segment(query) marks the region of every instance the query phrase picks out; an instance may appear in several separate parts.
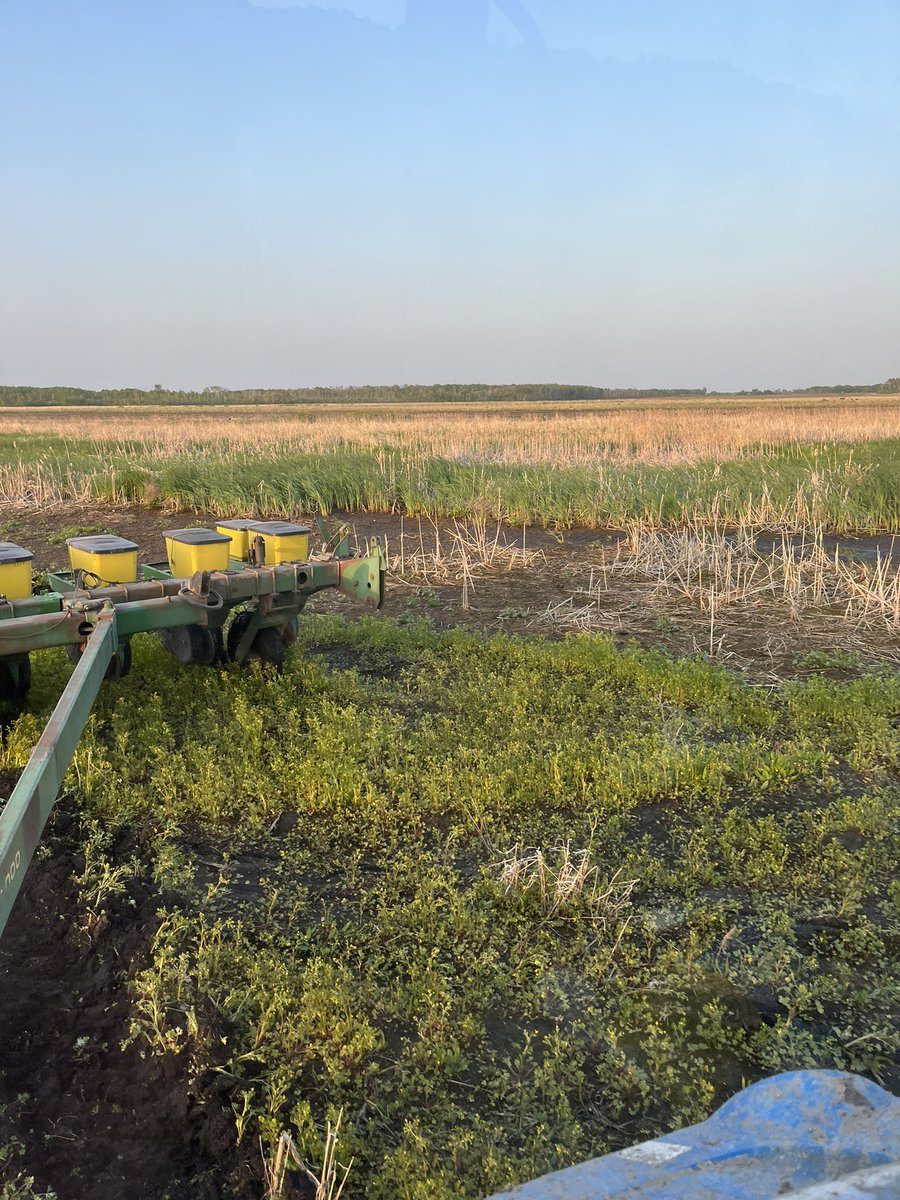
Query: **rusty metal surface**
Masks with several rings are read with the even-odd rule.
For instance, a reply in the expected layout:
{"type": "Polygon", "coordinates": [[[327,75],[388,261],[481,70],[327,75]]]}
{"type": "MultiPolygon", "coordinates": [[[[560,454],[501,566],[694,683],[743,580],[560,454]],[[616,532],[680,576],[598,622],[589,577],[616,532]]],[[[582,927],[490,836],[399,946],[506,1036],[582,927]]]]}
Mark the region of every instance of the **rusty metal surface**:
{"type": "Polygon", "coordinates": [[[377,550],[366,557],[337,558],[235,571],[204,573],[208,604],[192,589],[193,581],[171,577],[142,580],[131,584],[50,594],[0,606],[0,656],[13,656],[53,646],[84,643],[90,635],[91,619],[83,615],[105,602],[115,605],[120,618],[119,630],[122,637],[191,624],[221,626],[236,605],[257,602],[261,617],[256,627],[275,626],[286,627],[300,612],[311,594],[334,587],[367,606],[380,607],[385,586],[382,554],[377,550]]]}

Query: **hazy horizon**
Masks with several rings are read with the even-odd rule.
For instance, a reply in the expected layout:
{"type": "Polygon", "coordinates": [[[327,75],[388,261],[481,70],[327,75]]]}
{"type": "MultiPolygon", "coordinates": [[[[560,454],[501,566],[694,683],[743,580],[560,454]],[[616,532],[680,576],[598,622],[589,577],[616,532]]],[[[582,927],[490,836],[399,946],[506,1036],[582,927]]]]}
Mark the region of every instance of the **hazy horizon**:
{"type": "Polygon", "coordinates": [[[708,388],[701,384],[692,387],[669,388],[664,385],[623,384],[610,388],[599,382],[562,382],[557,380],[509,381],[498,382],[451,380],[436,383],[406,382],[336,385],[275,384],[264,386],[250,384],[240,388],[230,388],[225,385],[206,385],[202,388],[154,385],[148,389],[126,384],[112,388],[99,388],[63,383],[40,385],[0,381],[0,390],[69,390],[89,392],[138,392],[144,395],[153,395],[158,389],[160,396],[189,394],[206,395],[237,395],[256,392],[296,392],[323,391],[338,392],[392,390],[421,390],[447,388],[467,390],[485,389],[562,390],[583,391],[603,389],[614,392],[630,392],[632,396],[584,397],[566,395],[559,403],[652,398],[653,392],[667,392],[674,398],[681,396],[698,399],[758,394],[762,396],[802,394],[819,392],[834,395],[835,399],[852,398],[852,392],[859,391],[873,399],[900,396],[900,377],[892,375],[885,380],[876,381],[844,380],[825,381],[788,388],[749,387],[729,390],[708,388]],[[898,386],[891,392],[867,391],[896,381],[898,386]],[[848,389],[843,392],[834,392],[835,388],[848,389]]]}
{"type": "Polygon", "coordinates": [[[227,388],[362,386],[528,378],[582,386],[759,390],[879,382],[896,375],[900,301],[900,12],[899,0],[763,0],[723,6],[713,0],[496,0],[198,0],[125,6],[117,0],[1,0],[0,89],[5,117],[0,198],[0,378],[19,386],[227,388]]]}

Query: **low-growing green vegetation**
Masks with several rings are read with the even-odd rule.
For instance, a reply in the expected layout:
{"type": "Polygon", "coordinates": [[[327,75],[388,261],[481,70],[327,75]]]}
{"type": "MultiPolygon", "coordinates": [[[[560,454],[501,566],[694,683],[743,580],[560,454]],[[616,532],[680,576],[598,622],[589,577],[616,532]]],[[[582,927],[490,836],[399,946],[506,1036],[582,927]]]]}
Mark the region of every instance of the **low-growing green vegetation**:
{"type": "Polygon", "coordinates": [[[106,527],[94,524],[78,524],[80,525],[62,526],[57,528],[47,534],[47,542],[51,545],[65,545],[68,539],[107,532],[106,527]]]}
{"type": "MultiPolygon", "coordinates": [[[[76,879],[85,924],[97,940],[138,895],[158,897],[144,957],[131,972],[129,1040],[149,1055],[174,1056],[205,1103],[224,1106],[240,1145],[271,1152],[283,1128],[308,1162],[320,1161],[326,1123],[343,1111],[340,1159],[355,1158],[345,1195],[380,1200],[475,1198],[534,1175],[701,1119],[745,1083],[778,1070],[817,1066],[856,1070],[897,1084],[900,890],[897,880],[900,676],[882,668],[835,680],[823,675],[761,688],[698,657],[680,660],[586,635],[555,642],[434,630],[426,616],[409,623],[309,616],[283,675],[180,670],[152,639],[137,640],[131,677],[106,684],[67,779],[78,818],[76,879]]],[[[47,655],[27,711],[5,734],[1,768],[23,764],[68,667],[62,655],[47,655]]]]}
{"type": "MultiPolygon", "coordinates": [[[[8,1140],[0,1140],[0,1200],[58,1200],[55,1193],[35,1190],[35,1179],[20,1168],[28,1149],[18,1137],[8,1140]]],[[[7,1106],[0,1106],[0,1119],[8,1117],[7,1106]]],[[[19,1103],[28,1097],[19,1097],[19,1103]]],[[[18,1107],[18,1103],[10,1107],[14,1108],[18,1107]]]]}

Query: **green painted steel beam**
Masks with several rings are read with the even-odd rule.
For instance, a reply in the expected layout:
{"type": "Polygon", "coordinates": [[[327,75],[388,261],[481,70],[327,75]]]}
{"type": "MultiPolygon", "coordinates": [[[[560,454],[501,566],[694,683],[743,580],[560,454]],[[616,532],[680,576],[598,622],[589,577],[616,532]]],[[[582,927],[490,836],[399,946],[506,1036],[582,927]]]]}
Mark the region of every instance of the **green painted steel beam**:
{"type": "Polygon", "coordinates": [[[61,611],[62,603],[62,598],[58,593],[48,592],[0,604],[0,622],[7,620],[13,620],[21,617],[61,611]]]}
{"type": "Polygon", "coordinates": [[[385,569],[382,557],[380,553],[364,558],[339,561],[340,574],[339,590],[359,602],[377,608],[381,608],[384,596],[384,579],[385,569]]]}
{"type": "Polygon", "coordinates": [[[216,615],[216,610],[204,610],[179,597],[164,597],[115,605],[119,635],[123,637],[130,637],[138,633],[159,631],[189,625],[206,625],[211,623],[208,618],[216,615]]]}
{"type": "Polygon", "coordinates": [[[90,632],[84,627],[93,623],[97,613],[88,611],[104,602],[113,603],[119,616],[119,634],[124,637],[188,625],[221,625],[235,606],[256,600],[263,606],[261,625],[280,623],[298,614],[311,594],[334,587],[361,603],[380,608],[384,586],[383,560],[379,552],[365,558],[335,559],[230,572],[213,572],[209,577],[209,593],[215,605],[207,607],[190,592],[191,581],[168,576],[63,596],[55,593],[0,606],[0,657],[84,641],[90,632]]]}
{"type": "Polygon", "coordinates": [[[61,645],[75,644],[85,640],[85,634],[81,632],[85,619],[84,615],[58,607],[55,611],[27,616],[0,624],[0,656],[17,655],[61,645]]]}
{"type": "Polygon", "coordinates": [[[108,666],[117,648],[116,612],[111,609],[99,614],[95,631],[91,634],[86,648],[70,678],[48,723],[0,816],[0,935],[4,929],[24,876],[56,799],[108,666]]]}
{"type": "Polygon", "coordinates": [[[172,578],[172,574],[167,565],[161,564],[143,564],[140,568],[140,575],[142,579],[149,580],[155,580],[172,578]]]}

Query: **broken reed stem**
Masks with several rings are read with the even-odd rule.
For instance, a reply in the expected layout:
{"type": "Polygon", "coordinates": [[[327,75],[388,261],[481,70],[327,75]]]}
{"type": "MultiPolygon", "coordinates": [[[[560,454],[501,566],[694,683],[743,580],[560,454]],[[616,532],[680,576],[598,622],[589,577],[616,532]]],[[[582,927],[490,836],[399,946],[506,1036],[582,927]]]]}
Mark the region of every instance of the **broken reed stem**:
{"type": "Polygon", "coordinates": [[[500,521],[489,535],[487,520],[479,517],[467,522],[454,522],[452,529],[441,530],[437,522],[430,522],[433,532],[429,537],[418,518],[418,544],[409,545],[407,532],[402,529],[400,554],[388,557],[388,565],[393,575],[400,579],[421,581],[426,584],[455,582],[463,584],[467,596],[475,591],[476,574],[482,571],[504,569],[509,571],[532,567],[544,559],[543,551],[529,551],[523,533],[523,546],[504,537],[504,526],[500,521]]]}
{"type": "Polygon", "coordinates": [[[564,845],[543,850],[516,845],[504,853],[502,861],[493,865],[499,872],[499,881],[506,895],[516,892],[526,894],[534,890],[538,893],[541,909],[545,916],[551,917],[574,902],[584,901],[591,919],[600,921],[619,913],[630,905],[632,893],[638,881],[621,879],[622,869],[617,869],[604,888],[598,881],[598,868],[590,864],[590,849],[573,851],[568,840],[564,845]]]}
{"type": "Polygon", "coordinates": [[[322,1165],[318,1177],[298,1155],[291,1133],[284,1129],[279,1136],[274,1163],[270,1168],[264,1153],[263,1157],[267,1186],[267,1197],[274,1198],[281,1194],[289,1158],[315,1187],[315,1200],[340,1200],[354,1161],[352,1157],[346,1167],[336,1161],[343,1115],[342,1108],[334,1124],[327,1122],[322,1165]],[[340,1170],[344,1174],[339,1178],[340,1170]]]}
{"type": "MultiPolygon", "coordinates": [[[[848,559],[835,547],[834,553],[826,549],[824,531],[817,529],[797,543],[782,532],[780,545],[766,552],[758,548],[756,536],[746,528],[728,533],[699,526],[674,532],[653,530],[637,523],[626,532],[609,569],[649,580],[659,592],[674,590],[710,613],[710,643],[712,647],[718,610],[724,606],[781,599],[795,616],[804,610],[842,605],[848,621],[863,625],[881,618],[889,625],[900,629],[900,565],[883,557],[879,547],[873,565],[848,559]]],[[[588,591],[597,600],[599,589],[592,576],[588,591]]]]}
{"type": "Polygon", "coordinates": [[[709,654],[711,658],[714,656],[714,643],[715,621],[715,592],[711,588],[710,595],[710,631],[709,654]]]}
{"type": "Polygon", "coordinates": [[[288,1131],[282,1130],[278,1139],[274,1163],[269,1163],[261,1136],[259,1141],[266,1181],[266,1197],[271,1198],[279,1196],[283,1188],[289,1153],[292,1148],[292,1139],[288,1131]]]}
{"type": "Polygon", "coordinates": [[[316,1200],[340,1200],[354,1160],[352,1158],[346,1167],[342,1167],[336,1160],[340,1129],[343,1118],[343,1109],[341,1109],[334,1125],[329,1121],[327,1125],[326,1141],[321,1178],[311,1177],[316,1184],[316,1200]],[[343,1170],[343,1176],[338,1185],[338,1168],[343,1170]]]}

